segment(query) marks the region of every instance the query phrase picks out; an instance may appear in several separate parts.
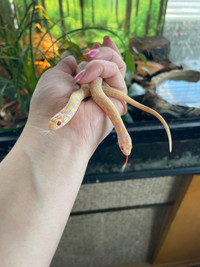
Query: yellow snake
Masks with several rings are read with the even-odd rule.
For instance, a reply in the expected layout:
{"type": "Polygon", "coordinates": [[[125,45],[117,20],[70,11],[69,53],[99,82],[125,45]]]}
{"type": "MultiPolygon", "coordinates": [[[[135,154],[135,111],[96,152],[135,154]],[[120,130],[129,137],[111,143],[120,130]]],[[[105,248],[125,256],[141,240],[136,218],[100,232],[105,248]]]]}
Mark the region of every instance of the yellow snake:
{"type": "Polygon", "coordinates": [[[124,124],[118,111],[109,97],[113,97],[121,101],[124,107],[124,115],[127,111],[125,102],[129,103],[129,104],[149,113],[153,115],[158,118],[163,125],[167,133],[169,144],[169,151],[172,152],[172,140],[170,131],[168,126],[166,122],[162,116],[157,112],[152,109],[141,104],[129,97],[124,93],[116,89],[110,87],[107,83],[103,82],[102,78],[99,77],[89,84],[82,85],[80,89],[72,93],[72,94],[66,106],[50,119],[49,124],[49,130],[56,130],[62,127],[70,121],[76,112],[82,100],[90,96],[101,108],[105,112],[112,122],[117,134],[119,147],[125,156],[126,154],[126,161],[123,167],[125,167],[128,161],[128,156],[130,155],[132,147],[132,142],[130,137],[124,124]]]}
{"type": "MultiPolygon", "coordinates": [[[[113,97],[121,101],[124,107],[124,113],[125,115],[127,110],[126,103],[143,110],[153,115],[158,118],[163,125],[167,133],[169,144],[169,151],[172,152],[172,140],[170,131],[168,125],[164,119],[159,113],[154,110],[139,103],[120,91],[111,87],[106,83],[102,80],[103,79],[99,77],[89,84],[81,85],[80,89],[72,93],[66,106],[62,109],[54,116],[50,119],[49,124],[49,130],[56,130],[62,127],[70,121],[76,112],[79,106],[84,99],[90,96],[95,102],[107,115],[111,121],[117,133],[118,143],[122,153],[126,156],[126,160],[123,169],[124,169],[128,161],[128,156],[130,155],[132,147],[132,142],[130,137],[124,124],[118,111],[113,103],[108,97],[113,97]]],[[[83,62],[78,65],[77,72],[83,69],[87,62],[83,62]]]]}

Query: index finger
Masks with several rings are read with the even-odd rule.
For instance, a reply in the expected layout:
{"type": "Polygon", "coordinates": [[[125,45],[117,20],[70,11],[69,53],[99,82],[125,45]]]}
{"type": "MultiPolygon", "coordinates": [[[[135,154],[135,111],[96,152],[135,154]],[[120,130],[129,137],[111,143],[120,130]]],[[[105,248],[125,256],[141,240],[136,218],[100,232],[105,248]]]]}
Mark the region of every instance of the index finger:
{"type": "Polygon", "coordinates": [[[105,36],[103,40],[103,42],[102,46],[105,47],[110,47],[111,48],[117,53],[121,56],[121,55],[117,46],[116,45],[109,36],[105,36]]]}
{"type": "MultiPolygon", "coordinates": [[[[103,46],[104,47],[109,47],[111,48],[120,55],[121,55],[121,54],[117,46],[116,45],[109,36],[104,36],[103,41],[102,47],[103,46]]],[[[100,44],[97,42],[95,42],[92,48],[92,49],[99,48],[100,48],[100,44]]]]}

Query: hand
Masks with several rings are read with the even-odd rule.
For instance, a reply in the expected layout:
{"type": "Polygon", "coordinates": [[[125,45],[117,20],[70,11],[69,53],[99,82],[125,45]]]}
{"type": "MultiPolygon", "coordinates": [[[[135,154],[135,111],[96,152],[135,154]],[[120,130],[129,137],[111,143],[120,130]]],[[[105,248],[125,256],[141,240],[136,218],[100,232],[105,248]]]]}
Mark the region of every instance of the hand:
{"type": "MultiPolygon", "coordinates": [[[[28,125],[39,127],[40,129],[47,130],[48,128],[49,119],[65,106],[69,98],[73,91],[78,89],[79,87],[75,80],[80,84],[89,83],[98,77],[102,77],[110,86],[126,92],[126,86],[124,81],[125,69],[125,65],[115,44],[109,37],[104,37],[103,46],[101,47],[96,43],[93,48],[85,57],[90,62],[85,66],[85,71],[80,73],[74,78],[77,66],[75,59],[71,56],[67,57],[58,63],[55,67],[48,70],[44,73],[38,83],[32,98],[29,117],[28,121],[28,125]]],[[[92,99],[83,100],[75,115],[69,123],[54,133],[61,138],[70,140],[78,145],[83,144],[89,145],[94,151],[102,139],[106,137],[113,127],[110,121],[105,114],[92,99]]],[[[121,115],[123,111],[123,106],[118,100],[112,99],[121,115]]]]}
{"type": "MultiPolygon", "coordinates": [[[[32,98],[28,120],[24,130],[14,147],[2,163],[0,167],[1,178],[0,197],[4,202],[0,201],[0,216],[4,218],[0,223],[0,257],[2,266],[15,266],[16,262],[21,266],[49,266],[53,255],[60,239],[78,192],[90,157],[100,141],[111,131],[112,125],[108,118],[92,99],[83,101],[75,115],[69,123],[57,131],[48,131],[49,119],[61,109],[67,102],[72,92],[80,87],[73,81],[77,64],[74,58],[70,56],[64,59],[53,68],[46,71],[40,79],[32,98]],[[45,254],[41,251],[45,246],[45,254]]],[[[88,83],[100,76],[111,86],[125,91],[126,87],[124,82],[125,66],[115,45],[110,38],[106,37],[101,48],[96,44],[93,51],[86,55],[89,62],[82,73],[75,77],[76,82],[78,76],[79,84],[88,83]],[[94,51],[99,53],[94,55],[94,51]]],[[[124,108],[119,101],[113,100],[121,114],[124,108]]]]}

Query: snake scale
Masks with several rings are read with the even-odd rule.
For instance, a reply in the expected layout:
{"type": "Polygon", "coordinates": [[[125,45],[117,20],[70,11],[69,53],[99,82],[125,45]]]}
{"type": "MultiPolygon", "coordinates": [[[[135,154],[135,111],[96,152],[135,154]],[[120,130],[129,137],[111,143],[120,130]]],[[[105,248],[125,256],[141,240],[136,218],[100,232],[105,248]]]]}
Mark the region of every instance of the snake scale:
{"type": "Polygon", "coordinates": [[[169,151],[172,152],[172,140],[170,131],[168,125],[164,119],[159,113],[152,109],[139,103],[128,96],[124,93],[116,89],[112,88],[99,77],[93,81],[89,84],[81,85],[80,89],[72,93],[66,106],[50,119],[49,124],[49,130],[56,130],[62,127],[68,123],[72,118],[76,112],[79,106],[84,99],[88,97],[92,97],[95,102],[107,115],[111,121],[116,131],[118,139],[118,143],[120,148],[122,152],[126,157],[125,167],[128,161],[128,156],[130,155],[132,147],[132,142],[130,137],[124,124],[118,111],[113,103],[109,98],[110,97],[116,98],[121,101],[124,107],[124,115],[127,111],[125,102],[135,107],[152,114],[153,115],[158,118],[163,125],[166,131],[168,137],[169,147],[169,151]]]}

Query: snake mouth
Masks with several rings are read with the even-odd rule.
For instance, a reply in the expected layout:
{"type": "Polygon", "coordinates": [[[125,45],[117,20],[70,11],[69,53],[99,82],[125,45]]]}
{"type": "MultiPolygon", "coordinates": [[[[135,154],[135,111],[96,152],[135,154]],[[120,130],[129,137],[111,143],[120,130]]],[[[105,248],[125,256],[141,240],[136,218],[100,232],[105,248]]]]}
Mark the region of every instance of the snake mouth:
{"type": "Polygon", "coordinates": [[[58,127],[56,123],[54,121],[50,120],[49,123],[49,127],[48,125],[49,130],[56,130],[58,127]]]}
{"type": "Polygon", "coordinates": [[[49,130],[54,130],[55,129],[55,125],[51,120],[49,123],[49,127],[48,125],[49,130]]]}
{"type": "Polygon", "coordinates": [[[56,130],[62,127],[63,125],[62,126],[62,121],[60,120],[57,121],[56,119],[56,121],[52,119],[52,120],[49,121],[49,130],[56,130]]]}

